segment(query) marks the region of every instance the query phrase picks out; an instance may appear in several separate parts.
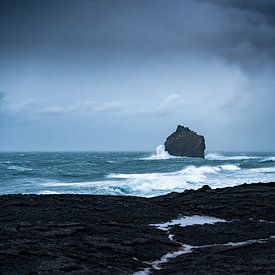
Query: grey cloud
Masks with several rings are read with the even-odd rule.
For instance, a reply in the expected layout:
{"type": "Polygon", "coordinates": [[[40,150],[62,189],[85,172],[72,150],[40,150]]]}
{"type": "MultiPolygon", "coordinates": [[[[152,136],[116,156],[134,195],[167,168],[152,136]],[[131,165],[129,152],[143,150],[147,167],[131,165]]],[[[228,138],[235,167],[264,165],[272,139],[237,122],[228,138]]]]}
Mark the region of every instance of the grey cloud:
{"type": "Polygon", "coordinates": [[[164,100],[157,108],[147,111],[147,113],[152,114],[157,116],[161,116],[174,115],[177,113],[181,112],[185,110],[190,111],[192,105],[185,100],[184,99],[182,95],[176,94],[169,94],[164,100]]]}
{"type": "MultiPolygon", "coordinates": [[[[126,106],[125,103],[117,101],[111,101],[105,102],[93,101],[89,100],[83,101],[78,100],[66,106],[62,105],[49,105],[48,103],[31,99],[26,99],[28,100],[12,103],[6,102],[2,104],[2,111],[9,115],[21,115],[23,114],[32,116],[51,115],[66,115],[70,114],[79,115],[79,114],[88,115],[101,112],[114,113],[124,110],[126,106]]],[[[1,105],[1,97],[0,99],[0,107],[1,105]]]]}
{"type": "Polygon", "coordinates": [[[68,110],[71,111],[82,111],[87,113],[92,112],[112,112],[121,111],[125,109],[126,105],[125,103],[117,101],[112,101],[104,102],[92,101],[89,100],[85,101],[78,101],[70,106],[69,106],[68,110]]]}
{"type": "Polygon", "coordinates": [[[152,106],[154,107],[148,106],[147,108],[141,107],[135,104],[130,105],[122,101],[109,101],[103,102],[92,100],[77,100],[67,105],[50,105],[49,103],[30,99],[13,103],[3,102],[2,106],[2,110],[6,115],[17,116],[22,116],[23,113],[26,118],[31,117],[51,116],[68,115],[72,115],[76,116],[79,115],[90,116],[99,113],[107,115],[111,115],[118,114],[122,116],[130,116],[147,115],[162,116],[173,115],[184,109],[189,110],[193,105],[185,101],[182,95],[176,94],[168,94],[158,105],[152,106]]]}
{"type": "Polygon", "coordinates": [[[274,67],[275,49],[275,5],[273,0],[248,0],[244,1],[230,0],[219,1],[215,0],[194,1],[182,0],[167,1],[163,0],[155,1],[99,1],[64,1],[28,1],[15,1],[11,4],[6,0],[1,16],[0,32],[2,39],[1,47],[3,51],[15,51],[24,54],[31,50],[39,54],[58,58],[87,55],[95,56],[100,53],[116,55],[134,54],[138,56],[146,55],[148,59],[163,54],[173,55],[184,54],[206,54],[224,58],[229,62],[234,62],[246,70],[259,70],[270,64],[274,67]]]}

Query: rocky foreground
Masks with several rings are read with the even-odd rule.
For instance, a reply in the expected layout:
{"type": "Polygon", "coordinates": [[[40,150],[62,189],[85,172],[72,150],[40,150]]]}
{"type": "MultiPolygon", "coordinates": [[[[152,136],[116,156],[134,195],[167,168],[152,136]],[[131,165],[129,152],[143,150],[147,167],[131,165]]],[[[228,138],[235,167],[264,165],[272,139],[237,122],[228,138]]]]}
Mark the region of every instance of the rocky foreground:
{"type": "Polygon", "coordinates": [[[195,191],[191,190],[148,199],[136,197],[78,195],[16,195],[0,196],[0,274],[60,274],[64,273],[79,274],[131,274],[135,272],[158,274],[275,274],[275,214],[275,183],[261,183],[235,187],[211,190],[208,186],[195,191]],[[224,219],[228,222],[180,227],[179,225],[170,226],[166,232],[148,224],[165,222],[180,217],[178,216],[205,215],[224,219]]]}

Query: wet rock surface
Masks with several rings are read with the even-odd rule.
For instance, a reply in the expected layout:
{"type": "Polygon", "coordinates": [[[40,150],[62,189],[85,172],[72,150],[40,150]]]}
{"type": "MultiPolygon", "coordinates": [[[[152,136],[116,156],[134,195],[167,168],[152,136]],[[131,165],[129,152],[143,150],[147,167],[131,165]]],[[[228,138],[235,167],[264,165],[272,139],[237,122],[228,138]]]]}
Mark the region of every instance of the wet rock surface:
{"type": "Polygon", "coordinates": [[[199,135],[195,132],[186,127],[179,125],[178,126],[175,132],[173,133],[166,139],[165,144],[165,149],[169,154],[174,156],[189,157],[195,157],[204,158],[205,144],[205,140],[203,136],[199,135]]]}
{"type": "Polygon", "coordinates": [[[247,274],[274,274],[275,270],[275,239],[271,239],[264,243],[255,243],[238,247],[230,246],[218,246],[206,248],[196,249],[191,253],[180,256],[177,258],[162,266],[162,270],[153,270],[152,274],[197,274],[201,275],[212,274],[218,275],[219,274],[247,274]]]}
{"type": "Polygon", "coordinates": [[[147,269],[150,273],[173,274],[275,274],[275,239],[271,238],[275,233],[275,183],[261,183],[220,189],[202,188],[196,191],[191,190],[148,199],[135,197],[75,195],[16,195],[0,196],[0,274],[60,274],[64,273],[79,274],[132,274],[133,272],[147,269]],[[169,238],[168,232],[149,225],[168,221],[185,215],[204,215],[218,217],[228,221],[224,223],[197,225],[182,227],[176,225],[169,227],[169,234],[174,234],[173,239],[169,238]],[[161,270],[154,269],[151,263],[168,253],[178,251],[184,243],[192,246],[192,251],[160,264],[161,270]],[[227,245],[230,241],[234,245],[227,245]]]}
{"type": "Polygon", "coordinates": [[[175,237],[174,239],[179,242],[189,244],[195,246],[200,246],[214,244],[222,244],[230,242],[241,242],[249,240],[269,238],[271,236],[275,233],[275,223],[267,222],[262,222],[247,220],[236,220],[224,223],[211,224],[197,225],[182,227],[178,226],[174,226],[171,232],[175,237]]]}

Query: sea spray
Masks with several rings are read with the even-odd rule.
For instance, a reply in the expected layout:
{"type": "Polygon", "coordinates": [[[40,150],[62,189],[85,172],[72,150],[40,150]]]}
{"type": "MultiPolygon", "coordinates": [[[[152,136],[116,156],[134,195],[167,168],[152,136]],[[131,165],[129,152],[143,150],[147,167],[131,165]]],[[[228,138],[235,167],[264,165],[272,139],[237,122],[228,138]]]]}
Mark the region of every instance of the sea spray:
{"type": "Polygon", "coordinates": [[[25,153],[23,158],[20,153],[0,153],[0,194],[31,193],[41,194],[60,193],[116,195],[128,195],[150,197],[164,194],[175,191],[181,192],[187,189],[197,189],[206,184],[213,188],[219,188],[247,183],[275,181],[275,153],[244,152],[231,153],[209,152],[206,159],[169,156],[162,145],[157,148],[155,153],[145,152],[83,152],[25,153]]]}
{"type": "Polygon", "coordinates": [[[167,159],[176,158],[175,156],[171,156],[166,150],[165,152],[165,147],[164,145],[161,145],[157,146],[155,153],[148,157],[144,158],[141,159],[144,160],[163,160],[167,159]]]}

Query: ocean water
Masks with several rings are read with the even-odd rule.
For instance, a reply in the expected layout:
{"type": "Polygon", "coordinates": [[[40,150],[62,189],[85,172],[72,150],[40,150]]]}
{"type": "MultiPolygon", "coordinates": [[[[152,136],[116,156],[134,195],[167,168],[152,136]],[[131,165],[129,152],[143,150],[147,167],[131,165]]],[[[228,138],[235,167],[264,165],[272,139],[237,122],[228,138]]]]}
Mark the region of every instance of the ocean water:
{"type": "Polygon", "coordinates": [[[168,193],[173,191],[180,192],[186,189],[197,189],[206,184],[214,188],[238,185],[243,183],[266,182],[275,181],[275,152],[208,152],[205,159],[194,158],[174,157],[165,152],[163,146],[159,146],[155,152],[76,152],[0,152],[0,194],[14,194],[18,193],[29,194],[57,194],[64,193],[118,195],[133,195],[150,197],[168,193]]]}

